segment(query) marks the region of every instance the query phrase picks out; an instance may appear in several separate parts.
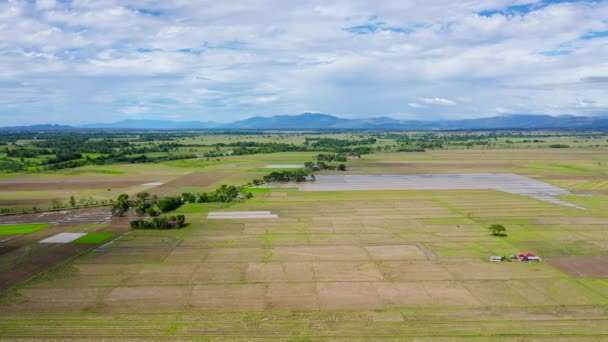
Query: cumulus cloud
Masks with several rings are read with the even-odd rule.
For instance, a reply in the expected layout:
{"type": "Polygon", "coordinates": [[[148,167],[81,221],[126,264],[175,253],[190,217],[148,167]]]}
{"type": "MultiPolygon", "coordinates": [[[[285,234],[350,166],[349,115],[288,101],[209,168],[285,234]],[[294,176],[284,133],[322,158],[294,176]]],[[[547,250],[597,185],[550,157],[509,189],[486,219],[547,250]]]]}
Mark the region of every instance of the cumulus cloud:
{"type": "Polygon", "coordinates": [[[128,115],[176,115],[185,120],[195,119],[224,121],[248,115],[301,112],[311,108],[352,117],[405,112],[403,106],[428,119],[493,115],[502,107],[526,113],[572,114],[602,110],[608,66],[604,61],[608,51],[608,1],[477,0],[462,2],[438,0],[432,2],[339,0],[328,3],[306,0],[295,3],[270,0],[253,7],[249,2],[99,0],[0,1],[0,104],[0,118],[8,124],[18,124],[27,114],[42,121],[58,117],[67,123],[81,121],[83,112],[110,122],[128,115]],[[34,85],[23,91],[24,80],[34,85]]]}

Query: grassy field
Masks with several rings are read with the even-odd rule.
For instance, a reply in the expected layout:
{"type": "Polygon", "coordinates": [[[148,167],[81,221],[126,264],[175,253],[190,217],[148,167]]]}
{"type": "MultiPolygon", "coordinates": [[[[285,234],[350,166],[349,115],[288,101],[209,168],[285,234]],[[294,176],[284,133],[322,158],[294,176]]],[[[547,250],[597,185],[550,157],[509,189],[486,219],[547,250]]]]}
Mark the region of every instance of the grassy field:
{"type": "Polygon", "coordinates": [[[111,233],[89,233],[77,239],[72,242],[72,243],[79,244],[98,244],[108,240],[115,236],[115,234],[111,233]]]}
{"type": "Polygon", "coordinates": [[[48,227],[51,225],[49,224],[44,223],[40,224],[27,224],[5,225],[0,225],[0,235],[12,235],[29,234],[48,227]]]}
{"type": "MultiPolygon", "coordinates": [[[[585,209],[577,209],[495,190],[299,191],[295,188],[253,188],[253,199],[234,203],[189,203],[171,214],[185,214],[190,225],[178,230],[132,230],[101,246],[113,236],[110,232],[116,221],[99,226],[84,224],[68,229],[90,233],[74,243],[99,244],[95,248],[8,290],[0,298],[0,339],[208,340],[363,341],[390,340],[435,341],[600,341],[608,339],[608,274],[593,265],[608,259],[608,155],[606,147],[558,149],[539,148],[530,143],[505,143],[498,149],[454,149],[413,153],[377,152],[349,162],[347,174],[372,174],[513,172],[565,188],[574,194],[560,197],[585,209]],[[276,219],[207,219],[209,211],[270,211],[280,216],[276,219]],[[490,263],[490,255],[509,255],[532,251],[545,259],[539,263],[508,262],[490,263]],[[507,237],[492,236],[487,227],[496,223],[507,227],[507,237]]],[[[316,153],[292,152],[225,157],[212,161],[200,159],[154,164],[87,166],[81,169],[18,177],[58,179],[139,177],[165,184],[148,188],[138,185],[121,189],[133,193],[143,188],[174,195],[187,189],[213,189],[222,184],[241,184],[267,173],[266,164],[299,164],[312,159],[316,153]]],[[[572,141],[568,144],[607,145],[599,141],[572,141]]],[[[285,135],[284,139],[303,140],[304,135],[285,135]]],[[[253,137],[273,142],[279,135],[253,137]]],[[[23,190],[28,196],[35,199],[37,190],[23,190]]],[[[207,139],[225,140],[229,136],[212,136],[207,139]]],[[[1,192],[10,201],[15,192],[1,192]]],[[[68,193],[92,190],[71,188],[68,193]]]]}

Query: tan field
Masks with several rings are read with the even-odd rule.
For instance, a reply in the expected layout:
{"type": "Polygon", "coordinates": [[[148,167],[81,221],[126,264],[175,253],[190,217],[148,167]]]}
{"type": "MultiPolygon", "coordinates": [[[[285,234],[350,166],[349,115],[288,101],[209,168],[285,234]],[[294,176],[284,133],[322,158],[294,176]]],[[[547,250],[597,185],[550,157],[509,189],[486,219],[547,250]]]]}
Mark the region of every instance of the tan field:
{"type": "MultiPolygon", "coordinates": [[[[256,192],[254,199],[230,205],[186,204],[176,212],[186,214],[191,225],[178,231],[133,231],[110,244],[97,247],[11,289],[0,298],[0,335],[18,338],[46,339],[91,336],[117,340],[198,339],[347,340],[408,339],[420,341],[546,341],[599,341],[608,336],[608,282],[603,273],[591,268],[588,273],[571,270],[603,261],[608,254],[607,211],[608,198],[600,193],[577,197],[574,188],[563,187],[573,194],[555,197],[583,208],[560,205],[531,197],[491,189],[304,191],[278,189],[256,192]],[[270,211],[279,217],[266,219],[246,218],[208,219],[208,212],[270,211]],[[545,260],[539,263],[509,262],[489,263],[489,255],[508,255],[534,251],[545,260]],[[506,237],[490,236],[487,225],[501,223],[509,229],[506,237]]],[[[384,159],[397,166],[374,166],[382,153],[352,163],[352,169],[376,174],[376,167],[383,167],[388,175],[411,170],[394,160],[410,158],[408,154],[387,154],[384,159]]],[[[514,172],[525,165],[504,168],[500,155],[479,168],[485,172],[494,167],[501,172],[514,172]]],[[[529,173],[525,175],[557,185],[561,176],[529,173]]],[[[458,151],[460,157],[476,160],[479,152],[458,151]]],[[[461,166],[451,163],[445,173],[462,172],[461,166]]],[[[439,167],[419,164],[424,170],[438,173],[439,167]]],[[[178,186],[199,186],[186,183],[187,178],[181,179],[178,186]]],[[[41,238],[52,231],[40,230],[36,236],[41,238]]],[[[424,154],[414,154],[414,160],[423,159],[424,154]]],[[[508,165],[520,163],[515,157],[508,165]]]]}

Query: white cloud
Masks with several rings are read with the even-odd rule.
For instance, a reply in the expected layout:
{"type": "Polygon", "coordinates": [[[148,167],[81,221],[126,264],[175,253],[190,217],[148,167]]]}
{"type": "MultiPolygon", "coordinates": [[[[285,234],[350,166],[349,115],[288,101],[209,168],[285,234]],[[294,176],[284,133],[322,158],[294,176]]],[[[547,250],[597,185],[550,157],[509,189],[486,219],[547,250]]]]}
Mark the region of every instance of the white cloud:
{"type": "Polygon", "coordinates": [[[54,8],[56,4],[56,1],[54,0],[36,0],[36,8],[40,10],[48,10],[54,8]]]}
{"type": "Polygon", "coordinates": [[[589,99],[577,99],[577,102],[575,106],[577,108],[599,108],[603,106],[597,101],[589,99]]]}
{"type": "Polygon", "coordinates": [[[425,97],[423,98],[419,98],[419,102],[420,101],[426,104],[452,106],[456,105],[456,102],[445,98],[434,97],[432,98],[425,97]]]}
{"type": "Polygon", "coordinates": [[[352,117],[403,112],[403,99],[411,99],[406,108],[414,108],[427,118],[494,115],[499,107],[509,107],[515,112],[561,114],[594,113],[605,108],[605,84],[597,81],[608,75],[606,38],[579,39],[590,32],[608,32],[608,2],[567,1],[551,4],[537,0],[476,0],[461,2],[438,0],[431,2],[338,0],[330,3],[302,0],[296,4],[277,0],[268,0],[254,7],[245,1],[226,2],[105,0],[101,1],[80,0],[66,1],[0,1],[0,103],[11,103],[0,109],[1,117],[12,116],[17,120],[25,114],[45,119],[52,111],[67,122],[81,120],[81,113],[102,114],[115,120],[127,114],[171,113],[185,118],[229,120],[247,114],[297,113],[313,107],[322,112],[352,117]],[[500,13],[509,6],[534,3],[529,12],[500,13]],[[43,85],[23,92],[20,85],[25,81],[43,85]],[[131,107],[146,108],[145,112],[133,113],[131,107]],[[488,10],[500,10],[492,15],[479,15],[488,10]],[[141,103],[130,107],[124,103],[141,103]]]}
{"type": "Polygon", "coordinates": [[[125,107],[121,109],[121,112],[127,115],[137,115],[145,113],[149,111],[150,109],[146,107],[138,106],[128,106],[130,107],[125,107]]]}

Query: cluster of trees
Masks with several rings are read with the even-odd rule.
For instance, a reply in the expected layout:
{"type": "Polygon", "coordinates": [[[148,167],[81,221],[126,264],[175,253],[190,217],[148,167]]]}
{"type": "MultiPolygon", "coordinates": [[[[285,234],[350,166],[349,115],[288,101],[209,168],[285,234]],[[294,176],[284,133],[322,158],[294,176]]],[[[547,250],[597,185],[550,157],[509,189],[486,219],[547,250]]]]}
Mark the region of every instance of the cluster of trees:
{"type": "Polygon", "coordinates": [[[136,213],[141,215],[146,214],[150,216],[157,216],[161,213],[165,213],[173,211],[177,209],[184,203],[202,203],[217,202],[228,203],[240,198],[250,198],[254,196],[251,193],[242,191],[242,188],[231,185],[222,184],[219,188],[212,192],[192,193],[184,193],[180,196],[170,196],[159,198],[146,192],[138,193],[133,201],[130,199],[128,194],[122,194],[118,196],[117,200],[112,203],[112,214],[116,216],[122,216],[131,208],[135,208],[136,213]]]}
{"type": "Polygon", "coordinates": [[[331,154],[318,154],[315,159],[319,162],[325,162],[332,163],[336,161],[337,162],[346,162],[347,158],[345,154],[341,153],[335,153],[331,154]]]}
{"type": "MultiPolygon", "coordinates": [[[[4,149],[5,157],[0,160],[0,171],[13,172],[27,170],[34,171],[55,170],[67,168],[73,168],[90,164],[139,163],[147,163],[178,159],[195,158],[196,155],[189,153],[178,153],[178,147],[186,146],[169,140],[179,138],[170,134],[126,133],[91,133],[65,132],[37,133],[16,133],[5,136],[5,145],[13,145],[4,149]],[[30,140],[26,145],[16,145],[17,140],[30,140]],[[149,155],[158,152],[167,153],[167,155],[149,155]],[[47,158],[39,158],[43,155],[47,158]],[[9,158],[20,158],[18,160],[9,158]]],[[[181,138],[189,134],[181,133],[181,138]]]]}
{"type": "Polygon", "coordinates": [[[320,161],[316,162],[306,162],[304,167],[312,171],[329,170],[347,171],[346,170],[346,165],[342,163],[337,165],[330,164],[323,161],[320,161]]]}
{"type": "Polygon", "coordinates": [[[34,158],[38,157],[42,155],[50,155],[54,153],[53,151],[46,149],[24,148],[14,148],[10,149],[5,147],[5,151],[7,157],[18,158],[34,158]]]}
{"type": "Polygon", "coordinates": [[[200,203],[217,202],[228,203],[233,201],[239,198],[250,198],[254,196],[248,192],[243,192],[241,188],[231,185],[226,185],[224,184],[214,191],[210,192],[205,192],[193,194],[191,193],[183,193],[181,198],[184,202],[193,203],[200,203]]]}
{"type": "Polygon", "coordinates": [[[117,199],[112,205],[112,214],[116,216],[122,216],[131,208],[135,208],[136,213],[141,215],[146,214],[153,216],[158,216],[159,213],[166,213],[178,209],[184,202],[181,197],[167,197],[159,198],[155,195],[145,192],[136,194],[135,200],[130,200],[128,194],[120,194],[117,199]]]}
{"type": "Polygon", "coordinates": [[[345,154],[339,153],[335,153],[331,154],[318,154],[316,157],[317,162],[306,162],[304,167],[312,171],[327,170],[333,170],[346,171],[346,165],[342,163],[338,165],[334,165],[333,162],[346,162],[347,158],[345,154]]]}
{"type": "Polygon", "coordinates": [[[376,138],[368,138],[360,140],[349,140],[345,139],[327,138],[317,137],[313,138],[307,137],[305,139],[305,145],[309,145],[316,148],[329,149],[339,151],[352,146],[367,145],[372,145],[376,143],[376,138]]]}
{"type": "Polygon", "coordinates": [[[273,172],[263,177],[263,182],[304,182],[308,179],[314,180],[315,178],[311,171],[303,169],[298,169],[293,171],[287,171],[273,172]]]}
{"type": "Polygon", "coordinates": [[[158,217],[154,217],[148,220],[138,219],[130,222],[131,228],[136,229],[168,229],[181,228],[187,225],[185,215],[177,215],[168,217],[164,216],[158,217]]]}

